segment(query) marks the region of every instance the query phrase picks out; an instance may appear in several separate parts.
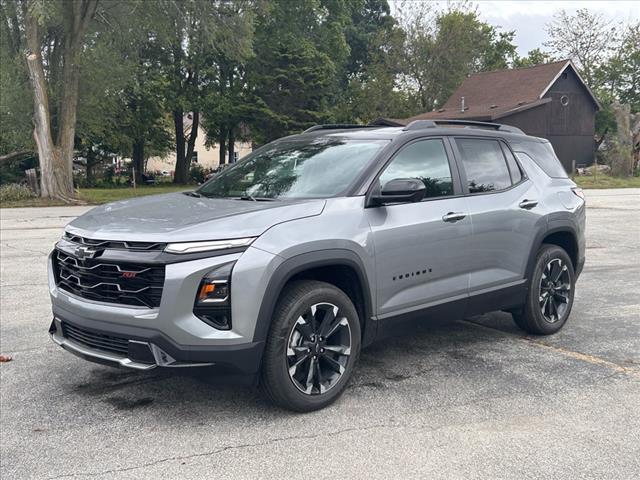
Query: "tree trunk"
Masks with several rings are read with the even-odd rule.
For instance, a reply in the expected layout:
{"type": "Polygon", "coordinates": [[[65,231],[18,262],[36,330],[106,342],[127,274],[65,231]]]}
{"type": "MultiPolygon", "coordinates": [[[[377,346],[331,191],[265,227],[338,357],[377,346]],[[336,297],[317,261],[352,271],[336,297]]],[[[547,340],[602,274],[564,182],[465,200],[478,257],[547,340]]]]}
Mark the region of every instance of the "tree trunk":
{"type": "Polygon", "coordinates": [[[195,142],[198,134],[199,122],[199,111],[193,111],[192,114],[192,121],[191,130],[187,144],[187,149],[185,161],[187,165],[187,177],[188,175],[188,171],[191,165],[192,158],[195,148],[195,142]]]}
{"type": "Polygon", "coordinates": [[[226,129],[222,128],[221,127],[221,131],[218,142],[219,144],[219,165],[221,166],[225,164],[226,154],[226,133],[227,133],[226,129]]]}
{"type": "Polygon", "coordinates": [[[144,173],[145,160],[144,155],[144,146],[145,142],[144,139],[136,139],[133,145],[133,153],[132,157],[133,162],[133,166],[135,169],[135,178],[136,184],[140,185],[144,183],[142,177],[144,173]]]}
{"type": "Polygon", "coordinates": [[[184,124],[183,110],[173,110],[174,127],[176,140],[176,162],[174,172],[174,183],[183,183],[183,181],[178,181],[179,170],[184,163],[185,149],[184,124]]]}
{"type": "Polygon", "coordinates": [[[93,186],[95,182],[94,173],[93,169],[95,164],[95,153],[92,146],[89,146],[87,150],[86,163],[86,178],[87,186],[93,186]]]}
{"type": "Polygon", "coordinates": [[[51,129],[48,92],[40,51],[40,40],[37,21],[31,14],[26,14],[26,32],[28,49],[26,58],[31,86],[33,91],[34,113],[33,119],[34,127],[33,136],[37,146],[41,175],[41,197],[69,200],[73,197],[73,189],[71,172],[67,170],[61,158],[60,153],[53,140],[51,129]]]}
{"type": "Polygon", "coordinates": [[[228,147],[229,155],[229,162],[230,164],[234,162],[235,137],[234,129],[232,128],[230,129],[229,130],[228,147]]]}
{"type": "Polygon", "coordinates": [[[34,138],[37,146],[41,172],[41,196],[60,199],[69,202],[74,202],[74,195],[72,169],[79,83],[79,72],[78,57],[82,47],[82,41],[87,28],[97,9],[97,0],[77,0],[64,3],[67,10],[65,14],[65,48],[63,60],[62,102],[58,125],[57,145],[53,139],[47,80],[44,71],[41,53],[42,46],[38,23],[31,10],[31,2],[25,2],[23,11],[28,48],[26,58],[33,93],[34,111],[33,121],[34,125],[34,138]]]}
{"type": "Polygon", "coordinates": [[[191,160],[195,147],[195,141],[197,137],[199,124],[199,112],[195,110],[192,114],[192,123],[188,139],[185,138],[184,131],[183,111],[178,110],[173,112],[176,137],[176,164],[174,178],[174,184],[184,184],[188,183],[189,177],[189,171],[191,160]]]}

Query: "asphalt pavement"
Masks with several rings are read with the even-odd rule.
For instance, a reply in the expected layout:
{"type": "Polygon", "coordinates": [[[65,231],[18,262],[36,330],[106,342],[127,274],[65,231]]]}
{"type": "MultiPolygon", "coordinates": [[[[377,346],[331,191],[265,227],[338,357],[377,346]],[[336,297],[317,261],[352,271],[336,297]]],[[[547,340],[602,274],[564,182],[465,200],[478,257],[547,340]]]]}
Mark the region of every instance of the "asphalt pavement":
{"type": "Polygon", "coordinates": [[[63,226],[87,207],[0,209],[0,353],[12,355],[14,361],[0,365],[0,475],[2,479],[106,478],[131,479],[327,478],[532,479],[637,479],[640,475],[640,189],[588,190],[587,264],[578,283],[572,316],[563,331],[551,337],[530,337],[515,328],[508,314],[494,313],[441,326],[421,329],[414,334],[379,343],[364,351],[355,376],[344,396],[330,408],[310,414],[292,414],[271,406],[253,389],[224,385],[202,373],[159,369],[149,372],[127,371],[91,364],[73,356],[51,343],[47,333],[51,315],[46,279],[46,259],[63,226]]]}

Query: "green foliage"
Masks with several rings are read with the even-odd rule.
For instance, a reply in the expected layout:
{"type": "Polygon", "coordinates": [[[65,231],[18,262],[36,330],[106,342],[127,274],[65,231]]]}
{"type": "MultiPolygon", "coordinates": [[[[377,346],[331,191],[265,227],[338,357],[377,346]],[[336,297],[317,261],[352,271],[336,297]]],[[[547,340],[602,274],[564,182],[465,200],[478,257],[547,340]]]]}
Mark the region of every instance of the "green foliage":
{"type": "Polygon", "coordinates": [[[0,163],[0,185],[10,183],[19,183],[25,179],[24,171],[28,169],[37,167],[38,161],[34,154],[30,154],[28,155],[0,163]]]}
{"type": "Polygon", "coordinates": [[[547,30],[550,40],[544,44],[551,49],[552,53],[562,58],[571,58],[578,68],[586,84],[593,89],[597,89],[600,85],[601,78],[597,76],[597,68],[607,60],[619,39],[619,27],[608,20],[600,13],[595,13],[586,8],[580,8],[573,15],[562,9],[555,13],[553,21],[547,25],[547,30]]]}
{"type": "Polygon", "coordinates": [[[404,48],[403,87],[413,95],[413,114],[431,110],[443,104],[469,74],[476,72],[508,67],[515,59],[516,53],[515,47],[512,43],[514,32],[500,32],[494,27],[480,20],[478,12],[467,2],[452,4],[444,11],[438,11],[431,4],[423,3],[404,2],[400,8],[400,19],[406,34],[404,48]]]}
{"type": "Polygon", "coordinates": [[[556,59],[550,54],[541,50],[540,48],[536,48],[529,51],[526,57],[521,57],[515,58],[512,67],[517,68],[529,67],[547,63],[554,62],[556,59]]]}
{"type": "Polygon", "coordinates": [[[27,185],[15,183],[10,183],[8,184],[0,185],[0,205],[6,202],[19,201],[35,197],[35,195],[27,185]]]}
{"type": "Polygon", "coordinates": [[[617,45],[613,54],[604,62],[595,69],[594,76],[599,87],[598,92],[601,98],[606,102],[617,100],[621,103],[630,105],[632,113],[640,112],[640,21],[627,26],[620,34],[620,41],[617,45]]]}
{"type": "Polygon", "coordinates": [[[190,167],[189,173],[189,178],[191,183],[200,184],[204,182],[206,174],[204,169],[201,165],[195,164],[190,167]]]}
{"type": "Polygon", "coordinates": [[[249,66],[248,82],[253,86],[256,99],[254,120],[251,125],[254,138],[260,144],[303,129],[315,124],[330,121],[332,101],[338,90],[337,74],[346,60],[348,53],[343,27],[347,19],[343,1],[302,0],[295,2],[284,0],[272,0],[269,10],[257,16],[254,47],[255,55],[249,66]]]}
{"type": "MultiPolygon", "coordinates": [[[[640,23],[622,28],[583,8],[574,15],[559,11],[549,28],[549,52],[536,48],[520,59],[515,51],[514,32],[504,31],[483,21],[472,3],[464,1],[440,5],[433,2],[400,1],[392,11],[388,0],[112,0],[99,2],[99,12],[91,22],[79,57],[80,83],[75,147],[77,156],[86,159],[88,170],[86,184],[99,184],[100,163],[113,157],[136,158],[136,172],[149,156],[163,156],[173,149],[183,161],[185,181],[199,180],[199,172],[189,170],[189,124],[181,121],[191,112],[198,112],[209,143],[249,140],[257,144],[300,131],[319,122],[367,123],[379,117],[404,118],[436,108],[445,102],[455,88],[471,73],[495,69],[532,66],[571,56],[604,107],[596,119],[598,133],[615,131],[616,123],[609,106],[614,100],[630,104],[632,112],[640,111],[640,23]]],[[[18,151],[34,151],[31,95],[24,58],[24,27],[20,0],[0,0],[0,155],[18,151]]],[[[47,74],[54,136],[60,111],[65,21],[65,0],[29,0],[30,10],[39,20],[44,40],[42,53],[47,74]]],[[[0,165],[0,181],[19,182],[24,169],[34,166],[35,159],[27,155],[0,165]]],[[[103,172],[106,186],[117,183],[111,166],[103,172]]]]}

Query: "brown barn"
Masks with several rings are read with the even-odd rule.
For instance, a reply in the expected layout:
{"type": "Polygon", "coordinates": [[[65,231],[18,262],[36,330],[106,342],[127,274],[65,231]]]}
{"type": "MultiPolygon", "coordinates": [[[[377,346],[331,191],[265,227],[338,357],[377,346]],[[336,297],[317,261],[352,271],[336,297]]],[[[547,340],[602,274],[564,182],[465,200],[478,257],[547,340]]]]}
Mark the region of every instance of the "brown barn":
{"type": "Polygon", "coordinates": [[[595,115],[600,106],[597,99],[581,78],[571,61],[565,60],[526,68],[504,70],[473,74],[468,77],[446,102],[442,109],[423,114],[404,120],[394,120],[386,122],[404,124],[417,119],[465,119],[501,123],[516,126],[528,134],[549,139],[566,170],[570,171],[572,163],[589,165],[593,162],[595,151],[595,115]]]}

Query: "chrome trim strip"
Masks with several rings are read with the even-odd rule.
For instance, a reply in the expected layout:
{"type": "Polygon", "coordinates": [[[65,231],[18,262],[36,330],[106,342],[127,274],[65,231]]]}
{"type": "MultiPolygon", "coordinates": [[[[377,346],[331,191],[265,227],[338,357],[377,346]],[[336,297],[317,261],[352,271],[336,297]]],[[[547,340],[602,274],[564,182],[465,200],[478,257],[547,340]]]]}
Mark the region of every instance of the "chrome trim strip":
{"type": "Polygon", "coordinates": [[[73,260],[76,268],[84,270],[92,270],[100,266],[115,267],[119,273],[128,272],[135,272],[136,274],[140,274],[150,270],[150,268],[146,268],[137,271],[133,270],[123,270],[119,265],[106,263],[100,263],[95,265],[91,267],[81,266],[78,263],[78,259],[74,257],[63,252],[58,251],[57,259],[66,264],[68,264],[67,260],[73,260]],[[61,253],[67,257],[62,259],[59,254],[61,253]]]}
{"type": "Polygon", "coordinates": [[[136,362],[126,357],[122,357],[117,355],[106,352],[99,352],[96,350],[88,348],[72,340],[57,335],[53,332],[50,336],[54,342],[66,350],[90,357],[105,361],[116,363],[124,367],[140,370],[149,370],[155,368],[157,364],[145,364],[136,362]]]}
{"type": "Polygon", "coordinates": [[[139,293],[146,290],[154,288],[158,289],[164,287],[156,286],[147,286],[142,288],[138,290],[128,290],[122,289],[120,285],[116,283],[106,282],[100,282],[94,285],[90,286],[81,284],[80,278],[75,275],[71,274],[65,277],[60,272],[60,278],[67,281],[71,278],[75,278],[78,282],[76,286],[86,289],[92,289],[97,287],[101,285],[108,285],[115,286],[119,292],[128,293],[139,293]]]}
{"type": "Polygon", "coordinates": [[[56,332],[50,333],[50,337],[55,343],[69,352],[83,356],[91,357],[101,361],[105,361],[118,364],[123,367],[128,368],[145,371],[158,367],[169,367],[173,368],[196,367],[211,366],[215,363],[178,363],[176,360],[153,343],[133,340],[129,340],[129,342],[148,345],[156,362],[155,364],[148,364],[137,362],[126,357],[89,348],[73,340],[61,336],[57,333],[61,330],[61,320],[55,317],[56,328],[56,332]]]}

